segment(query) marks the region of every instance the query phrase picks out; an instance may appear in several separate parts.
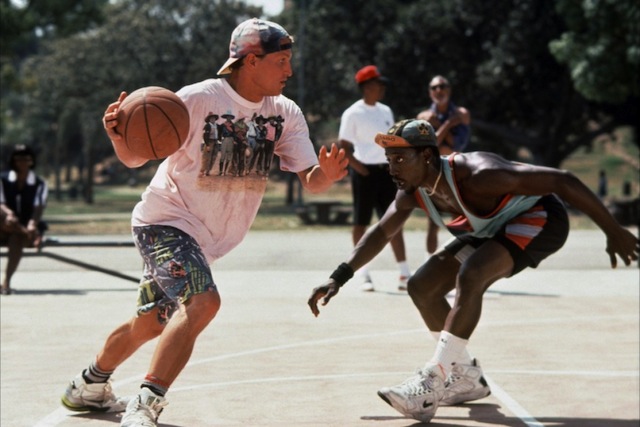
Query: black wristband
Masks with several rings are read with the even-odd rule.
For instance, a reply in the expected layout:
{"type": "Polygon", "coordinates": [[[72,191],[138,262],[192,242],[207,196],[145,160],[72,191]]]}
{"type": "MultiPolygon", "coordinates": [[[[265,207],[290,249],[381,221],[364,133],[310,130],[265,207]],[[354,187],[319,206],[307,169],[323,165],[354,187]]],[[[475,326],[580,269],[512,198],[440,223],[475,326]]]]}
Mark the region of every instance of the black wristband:
{"type": "Polygon", "coordinates": [[[338,267],[329,277],[334,280],[338,285],[341,288],[347,281],[353,277],[354,273],[353,269],[346,263],[341,263],[338,267]]]}

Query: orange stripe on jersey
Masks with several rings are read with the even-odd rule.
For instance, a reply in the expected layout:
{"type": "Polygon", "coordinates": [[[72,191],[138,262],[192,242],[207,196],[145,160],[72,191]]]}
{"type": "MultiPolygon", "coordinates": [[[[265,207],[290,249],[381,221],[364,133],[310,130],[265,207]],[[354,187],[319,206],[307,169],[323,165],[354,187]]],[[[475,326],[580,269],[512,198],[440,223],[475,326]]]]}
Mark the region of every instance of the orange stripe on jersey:
{"type": "Polygon", "coordinates": [[[534,206],[534,207],[508,222],[505,229],[505,236],[512,241],[522,249],[524,250],[528,245],[542,230],[547,221],[547,213],[542,206],[534,206]]]}

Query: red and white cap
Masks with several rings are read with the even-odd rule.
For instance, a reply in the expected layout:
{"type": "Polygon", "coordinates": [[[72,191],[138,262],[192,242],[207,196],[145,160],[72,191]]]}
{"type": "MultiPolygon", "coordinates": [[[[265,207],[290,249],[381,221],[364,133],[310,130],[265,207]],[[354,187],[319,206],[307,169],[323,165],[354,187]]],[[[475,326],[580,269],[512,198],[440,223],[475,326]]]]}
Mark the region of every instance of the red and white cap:
{"type": "Polygon", "coordinates": [[[293,39],[282,26],[273,22],[263,20],[256,18],[252,18],[239,24],[232,33],[229,48],[229,58],[220,69],[217,74],[222,75],[231,73],[230,66],[237,61],[250,53],[257,55],[263,55],[293,48],[292,47],[293,39]]]}

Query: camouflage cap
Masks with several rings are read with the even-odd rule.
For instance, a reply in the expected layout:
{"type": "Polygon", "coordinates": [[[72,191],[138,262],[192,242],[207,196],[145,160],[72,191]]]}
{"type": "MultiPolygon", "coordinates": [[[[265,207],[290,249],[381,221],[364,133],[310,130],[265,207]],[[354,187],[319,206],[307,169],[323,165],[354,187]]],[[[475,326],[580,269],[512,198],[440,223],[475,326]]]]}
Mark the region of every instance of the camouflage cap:
{"type": "Polygon", "coordinates": [[[282,26],[276,23],[256,18],[252,18],[239,24],[232,33],[229,48],[229,58],[216,74],[221,75],[231,73],[231,65],[250,53],[257,55],[263,55],[293,48],[292,47],[293,39],[282,26]]]}
{"type": "Polygon", "coordinates": [[[394,147],[405,148],[416,147],[437,146],[437,140],[434,129],[428,121],[413,119],[406,119],[396,123],[389,129],[387,133],[378,133],[374,141],[383,148],[390,148],[394,147]]]}

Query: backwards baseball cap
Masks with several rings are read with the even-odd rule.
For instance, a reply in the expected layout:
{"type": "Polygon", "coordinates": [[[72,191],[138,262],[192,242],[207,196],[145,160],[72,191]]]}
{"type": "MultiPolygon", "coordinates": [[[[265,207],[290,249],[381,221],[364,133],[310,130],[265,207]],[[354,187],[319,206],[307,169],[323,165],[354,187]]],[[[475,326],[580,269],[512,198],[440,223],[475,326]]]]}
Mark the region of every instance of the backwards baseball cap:
{"type": "Polygon", "coordinates": [[[293,39],[282,26],[273,22],[263,20],[256,18],[252,18],[241,23],[236,27],[232,33],[229,48],[229,58],[220,69],[217,74],[222,75],[231,73],[231,65],[235,62],[244,57],[250,53],[257,55],[263,55],[280,51],[291,49],[293,43],[293,39]]]}
{"type": "Polygon", "coordinates": [[[388,83],[388,79],[381,75],[378,69],[375,65],[367,65],[359,70],[355,75],[355,80],[357,84],[361,84],[365,82],[373,79],[377,79],[384,83],[388,83]]]}
{"type": "Polygon", "coordinates": [[[418,147],[437,146],[437,141],[434,129],[428,121],[413,119],[406,119],[396,123],[389,129],[387,133],[378,133],[375,138],[375,142],[383,148],[390,148],[397,147],[401,148],[418,147]]]}

